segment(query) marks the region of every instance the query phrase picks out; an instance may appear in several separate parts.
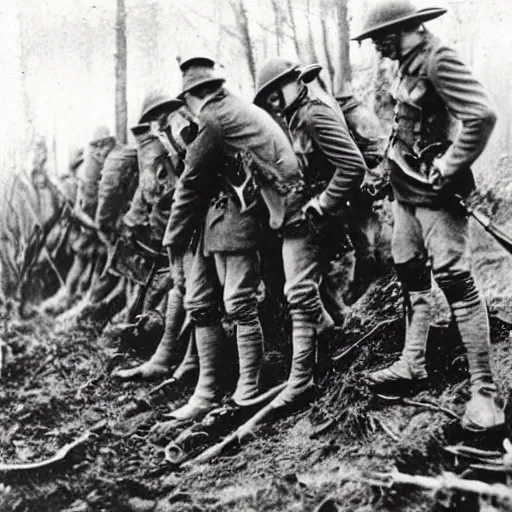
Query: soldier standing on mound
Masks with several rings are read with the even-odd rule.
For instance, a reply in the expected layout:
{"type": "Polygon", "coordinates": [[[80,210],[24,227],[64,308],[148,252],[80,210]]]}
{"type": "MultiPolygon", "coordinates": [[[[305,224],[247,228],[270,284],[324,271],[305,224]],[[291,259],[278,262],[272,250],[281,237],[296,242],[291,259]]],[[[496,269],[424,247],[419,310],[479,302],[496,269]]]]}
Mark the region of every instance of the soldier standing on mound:
{"type": "Polygon", "coordinates": [[[465,429],[481,431],[504,424],[504,414],[496,402],[497,393],[490,367],[490,330],[485,303],[471,276],[468,219],[458,205],[455,195],[467,195],[475,185],[470,167],[485,147],[496,121],[496,114],[486,91],[455,53],[424,28],[423,23],[438,17],[447,11],[439,8],[418,9],[408,0],[380,0],[370,9],[363,32],[354,39],[359,41],[371,38],[381,56],[399,61],[400,67],[393,94],[396,103],[394,124],[386,160],[394,195],[394,231],[392,241],[392,254],[404,292],[407,309],[407,321],[405,345],[400,359],[388,368],[368,374],[367,380],[374,392],[384,395],[401,396],[417,389],[426,383],[425,355],[428,331],[431,321],[431,271],[446,296],[468,355],[471,389],[471,396],[461,422],[465,429]]]}
{"type": "MultiPolygon", "coordinates": [[[[276,407],[294,405],[306,396],[313,383],[316,347],[319,337],[334,323],[322,304],[320,289],[328,260],[325,253],[343,237],[343,214],[347,209],[347,201],[358,192],[366,170],[364,159],[351,136],[344,118],[334,97],[322,90],[312,96],[301,78],[301,69],[298,64],[279,58],[266,62],[258,72],[258,88],[254,102],[270,111],[280,110],[292,139],[293,147],[303,166],[305,186],[296,196],[294,203],[299,205],[294,215],[289,218],[282,230],[283,246],[282,254],[286,280],[285,291],[292,320],[292,365],[286,388],[273,400],[276,407]]],[[[328,342],[324,338],[319,345],[328,342]]]]}
{"type": "MultiPolygon", "coordinates": [[[[177,180],[183,170],[183,161],[188,144],[192,142],[197,134],[197,126],[196,121],[183,102],[164,94],[151,94],[144,102],[138,127],[134,128],[139,145],[142,159],[148,160],[141,168],[141,174],[150,174],[142,179],[128,215],[124,219],[131,230],[149,231],[153,245],[161,245],[171,208],[171,203],[177,180]],[[168,143],[162,144],[162,137],[166,137],[168,143]]],[[[114,375],[122,379],[153,379],[170,374],[182,358],[181,336],[185,323],[185,313],[183,303],[186,277],[189,271],[191,257],[188,251],[186,257],[174,265],[173,286],[167,297],[164,334],[155,352],[148,361],[133,368],[118,370],[114,375]]],[[[176,384],[198,367],[194,338],[190,336],[188,349],[182,362],[174,372],[173,377],[176,384]]]]}
{"type": "Polygon", "coordinates": [[[221,374],[227,363],[221,322],[222,306],[235,325],[239,362],[239,378],[229,408],[234,411],[259,395],[259,376],[263,353],[263,336],[257,309],[257,295],[261,279],[258,249],[262,225],[266,217],[259,194],[248,173],[251,161],[255,172],[264,173],[269,182],[300,178],[297,161],[286,136],[264,111],[236,97],[223,87],[224,79],[218,75],[211,60],[195,58],[181,63],[183,74],[183,98],[191,111],[199,120],[199,134],[187,151],[184,171],[178,183],[164,241],[174,259],[183,255],[190,243],[192,232],[202,225],[202,234],[187,281],[185,305],[193,321],[200,366],[199,379],[194,392],[187,404],[172,413],[170,422],[160,424],[159,429],[166,431],[201,418],[218,405],[222,394],[221,374]]]}

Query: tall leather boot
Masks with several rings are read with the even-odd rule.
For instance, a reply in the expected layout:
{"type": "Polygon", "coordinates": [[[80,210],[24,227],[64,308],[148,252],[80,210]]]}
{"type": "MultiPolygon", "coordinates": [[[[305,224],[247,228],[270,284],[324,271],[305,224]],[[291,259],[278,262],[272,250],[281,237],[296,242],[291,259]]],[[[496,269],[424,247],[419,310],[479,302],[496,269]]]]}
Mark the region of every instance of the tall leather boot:
{"type": "Polygon", "coordinates": [[[469,277],[452,283],[441,283],[441,288],[445,292],[467,353],[470,377],[471,397],[468,403],[461,421],[463,428],[473,431],[482,431],[502,426],[504,422],[504,410],[497,402],[497,390],[494,383],[490,363],[490,328],[485,301],[475,286],[473,279],[469,277]]]}
{"type": "Polygon", "coordinates": [[[198,356],[196,343],[195,338],[195,332],[192,330],[184,357],[179,365],[176,369],[173,374],[175,381],[180,381],[188,377],[193,373],[198,372],[199,368],[199,360],[198,356]]]}
{"type": "Polygon", "coordinates": [[[156,350],[150,359],[138,367],[117,371],[116,376],[122,379],[140,378],[145,379],[150,379],[166,375],[172,371],[173,365],[178,364],[178,359],[182,351],[179,342],[179,336],[184,323],[185,315],[185,311],[183,303],[183,293],[179,288],[173,287],[168,295],[164,333],[156,350]]]}
{"type": "Polygon", "coordinates": [[[391,397],[397,397],[412,394],[426,383],[427,375],[425,364],[425,357],[428,335],[431,322],[431,290],[409,292],[409,304],[406,313],[406,324],[405,343],[400,359],[387,368],[368,374],[365,379],[374,393],[391,397]]]}
{"type": "Polygon", "coordinates": [[[222,370],[221,355],[224,336],[223,329],[219,321],[217,324],[195,327],[195,335],[200,368],[199,369],[199,377],[193,394],[188,403],[176,410],[171,414],[171,418],[181,421],[199,420],[211,410],[219,405],[218,400],[220,399],[221,387],[219,376],[222,370]]]}
{"type": "Polygon", "coordinates": [[[292,316],[292,345],[293,351],[291,368],[286,387],[272,402],[277,407],[292,405],[297,402],[305,396],[306,392],[312,388],[314,381],[314,374],[315,352],[316,347],[315,338],[317,324],[305,315],[296,314],[292,316]]]}
{"type": "Polygon", "coordinates": [[[239,375],[236,389],[233,395],[233,400],[238,403],[255,397],[259,391],[259,381],[260,371],[263,355],[263,334],[260,322],[256,311],[254,317],[243,322],[238,322],[236,328],[239,366],[239,375]]]}

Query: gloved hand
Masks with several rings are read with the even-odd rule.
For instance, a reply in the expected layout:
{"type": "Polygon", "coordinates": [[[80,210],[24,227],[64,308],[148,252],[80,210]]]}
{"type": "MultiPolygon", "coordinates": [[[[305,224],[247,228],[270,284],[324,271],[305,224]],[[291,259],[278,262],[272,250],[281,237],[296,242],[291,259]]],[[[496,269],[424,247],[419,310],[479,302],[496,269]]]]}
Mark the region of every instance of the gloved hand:
{"type": "Polygon", "coordinates": [[[389,171],[385,159],[381,163],[372,169],[368,169],[365,174],[361,187],[361,191],[366,193],[371,196],[375,200],[381,199],[392,193],[389,184],[389,171]]]}

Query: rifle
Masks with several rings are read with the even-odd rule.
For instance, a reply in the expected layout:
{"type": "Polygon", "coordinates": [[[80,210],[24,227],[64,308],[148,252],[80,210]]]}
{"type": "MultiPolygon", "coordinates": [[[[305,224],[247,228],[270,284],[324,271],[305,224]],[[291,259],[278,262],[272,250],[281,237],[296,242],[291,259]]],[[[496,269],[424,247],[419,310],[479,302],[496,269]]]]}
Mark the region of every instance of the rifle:
{"type": "Polygon", "coordinates": [[[482,212],[467,204],[467,202],[460,195],[456,195],[457,200],[466,213],[471,216],[495,239],[508,253],[512,255],[512,238],[494,223],[492,219],[482,212]]]}
{"type": "MultiPolygon", "coordinates": [[[[393,151],[393,158],[400,167],[402,171],[410,177],[422,183],[431,185],[428,179],[429,170],[428,168],[431,164],[431,160],[438,154],[442,154],[444,147],[440,144],[434,143],[424,149],[419,156],[408,154],[402,155],[400,151],[393,151]],[[414,169],[414,164],[419,165],[424,174],[422,175],[414,169]],[[428,158],[428,162],[422,162],[422,158],[426,155],[428,158]]],[[[481,211],[467,204],[466,200],[459,194],[454,194],[454,196],[464,211],[478,222],[507,252],[512,255],[512,238],[496,225],[491,218],[481,211]]]]}
{"type": "Polygon", "coordinates": [[[107,272],[127,277],[131,281],[140,285],[145,285],[152,265],[156,268],[162,268],[168,261],[167,255],[163,251],[158,251],[141,241],[135,238],[128,239],[120,235],[113,244],[107,246],[107,260],[100,276],[101,278],[105,276],[107,272]],[[139,257],[134,261],[130,261],[129,254],[134,254],[139,257]]]}

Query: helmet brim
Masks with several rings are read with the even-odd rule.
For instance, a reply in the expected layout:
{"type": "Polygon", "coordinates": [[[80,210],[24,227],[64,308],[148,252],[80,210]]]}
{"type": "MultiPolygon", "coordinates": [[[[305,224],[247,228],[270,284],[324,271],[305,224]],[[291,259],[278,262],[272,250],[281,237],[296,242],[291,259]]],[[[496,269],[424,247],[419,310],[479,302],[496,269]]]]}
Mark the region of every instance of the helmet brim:
{"type": "Polygon", "coordinates": [[[299,67],[297,65],[293,65],[261,86],[254,96],[253,103],[258,104],[262,102],[263,96],[267,95],[275,87],[277,87],[277,84],[285,79],[289,75],[291,76],[294,72],[299,71],[299,67]]]}
{"type": "Polygon", "coordinates": [[[171,113],[171,112],[180,108],[184,104],[182,100],[177,98],[174,98],[160,103],[149,109],[140,117],[138,123],[143,124],[149,122],[149,119],[158,117],[161,114],[165,112],[171,113]]]}
{"type": "Polygon", "coordinates": [[[322,70],[322,66],[319,64],[314,64],[303,67],[300,71],[299,78],[302,82],[306,84],[311,82],[317,78],[322,70]]]}
{"type": "Polygon", "coordinates": [[[396,27],[405,23],[412,22],[416,22],[420,24],[437,18],[443,15],[448,11],[444,8],[425,8],[417,11],[417,12],[377,26],[363,32],[352,38],[351,40],[360,41],[370,38],[377,34],[387,32],[396,27]]]}
{"type": "Polygon", "coordinates": [[[178,100],[183,100],[185,94],[198,87],[216,83],[220,86],[227,81],[223,78],[219,77],[212,77],[205,79],[201,79],[191,83],[178,95],[178,100]]]}

